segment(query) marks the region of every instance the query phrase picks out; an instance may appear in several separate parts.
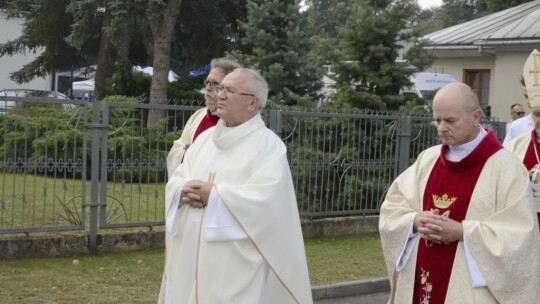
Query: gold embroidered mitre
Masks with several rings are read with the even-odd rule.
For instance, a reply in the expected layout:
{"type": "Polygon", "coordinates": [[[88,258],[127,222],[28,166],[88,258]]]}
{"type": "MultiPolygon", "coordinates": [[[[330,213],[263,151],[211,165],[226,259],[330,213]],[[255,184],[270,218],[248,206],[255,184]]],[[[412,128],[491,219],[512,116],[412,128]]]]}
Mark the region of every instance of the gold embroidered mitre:
{"type": "Polygon", "coordinates": [[[540,106],[540,53],[538,50],[534,49],[529,56],[524,66],[523,72],[523,76],[531,108],[540,106]]]}
{"type": "Polygon", "coordinates": [[[446,193],[441,196],[440,197],[434,194],[432,196],[434,203],[435,206],[439,208],[446,208],[450,206],[457,198],[458,197],[449,197],[446,193]]]}

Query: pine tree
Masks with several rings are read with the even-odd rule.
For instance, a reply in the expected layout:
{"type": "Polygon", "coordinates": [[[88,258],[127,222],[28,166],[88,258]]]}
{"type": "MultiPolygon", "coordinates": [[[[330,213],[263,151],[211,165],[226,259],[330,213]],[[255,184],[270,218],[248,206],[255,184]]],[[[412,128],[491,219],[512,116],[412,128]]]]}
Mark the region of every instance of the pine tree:
{"type": "Polygon", "coordinates": [[[66,6],[70,0],[59,0],[57,1],[44,1],[36,3],[33,1],[12,1],[2,5],[7,11],[9,17],[20,17],[24,19],[23,27],[21,36],[13,40],[8,41],[0,45],[0,57],[5,56],[11,56],[15,54],[24,54],[28,52],[42,52],[34,60],[23,66],[20,70],[12,72],[10,78],[18,83],[23,83],[28,82],[37,77],[44,77],[53,73],[80,67],[85,64],[85,53],[78,52],[75,48],[69,46],[64,39],[70,33],[70,26],[73,21],[73,16],[65,11],[66,6]]]}
{"type": "Polygon", "coordinates": [[[270,100],[290,105],[311,103],[321,86],[320,75],[316,66],[310,62],[307,56],[311,48],[310,34],[307,28],[306,16],[299,12],[299,1],[277,0],[269,1],[248,1],[247,20],[241,25],[246,35],[240,38],[241,49],[250,51],[241,54],[237,53],[233,55],[245,66],[257,68],[270,85],[270,100]]]}
{"type": "Polygon", "coordinates": [[[503,10],[512,7],[520,5],[524,3],[530,2],[532,0],[485,0],[490,11],[491,12],[495,12],[503,10]]]}
{"type": "Polygon", "coordinates": [[[323,55],[332,62],[338,89],[336,97],[336,103],[360,108],[379,109],[398,109],[403,100],[397,96],[400,88],[410,85],[409,76],[418,70],[422,70],[431,64],[432,60],[428,54],[423,49],[418,36],[410,27],[410,23],[416,12],[417,6],[406,0],[361,0],[350,6],[350,14],[344,24],[338,26],[338,37],[331,42],[335,47],[327,53],[323,55]],[[403,58],[408,62],[398,62],[399,52],[405,44],[410,44],[411,48],[403,58]]]}

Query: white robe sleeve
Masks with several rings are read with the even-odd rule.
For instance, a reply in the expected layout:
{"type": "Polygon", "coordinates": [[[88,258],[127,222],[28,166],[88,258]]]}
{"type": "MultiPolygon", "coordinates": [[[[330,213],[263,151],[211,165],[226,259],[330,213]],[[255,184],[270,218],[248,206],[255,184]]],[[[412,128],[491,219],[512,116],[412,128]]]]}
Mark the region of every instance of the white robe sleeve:
{"type": "Polygon", "coordinates": [[[175,219],[178,212],[178,210],[182,205],[180,202],[182,186],[176,192],[173,197],[171,205],[167,211],[166,216],[166,228],[167,232],[173,236],[177,235],[178,229],[178,225],[180,221],[175,219]]]}
{"type": "Polygon", "coordinates": [[[229,211],[224,205],[216,194],[216,190],[212,188],[209,198],[206,212],[205,229],[205,241],[226,241],[246,239],[248,237],[229,211]]]}
{"type": "Polygon", "coordinates": [[[398,258],[396,264],[396,271],[399,272],[404,268],[410,257],[416,242],[419,238],[419,234],[417,233],[413,233],[413,230],[414,220],[410,227],[408,237],[398,258]]]}
{"type": "Polygon", "coordinates": [[[473,256],[472,255],[470,250],[467,244],[465,237],[464,238],[464,249],[468,267],[471,279],[472,287],[481,287],[488,286],[473,256]]]}

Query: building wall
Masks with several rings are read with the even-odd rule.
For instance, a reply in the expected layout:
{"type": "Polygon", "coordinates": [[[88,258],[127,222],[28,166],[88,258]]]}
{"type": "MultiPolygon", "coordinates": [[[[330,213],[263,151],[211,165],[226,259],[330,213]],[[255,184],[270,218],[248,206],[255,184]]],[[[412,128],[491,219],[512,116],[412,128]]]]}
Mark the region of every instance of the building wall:
{"type": "MultiPolygon", "coordinates": [[[[51,86],[50,76],[46,78],[36,78],[28,83],[18,84],[10,79],[10,74],[22,68],[26,64],[34,60],[39,54],[30,52],[26,54],[19,54],[12,56],[7,56],[0,57],[0,90],[3,89],[24,88],[31,89],[50,90],[51,86]]],[[[10,40],[14,40],[20,36],[22,30],[21,25],[24,21],[22,19],[14,18],[8,20],[4,14],[0,11],[0,43],[5,43],[10,40]]]]}
{"type": "Polygon", "coordinates": [[[521,103],[528,114],[529,109],[523,97],[522,86],[518,83],[522,73],[524,63],[530,52],[518,51],[502,51],[498,50],[495,57],[455,57],[439,58],[434,62],[434,66],[445,67],[444,73],[452,74],[460,81],[464,81],[465,74],[465,70],[470,69],[487,69],[491,70],[489,101],[491,108],[491,116],[497,118],[501,121],[506,121],[510,120],[510,106],[515,103],[521,103]]]}
{"type": "Polygon", "coordinates": [[[526,113],[530,112],[527,102],[524,97],[522,87],[519,81],[523,71],[523,66],[530,52],[510,52],[498,51],[497,54],[496,69],[498,72],[494,78],[494,84],[493,103],[499,106],[500,115],[501,119],[506,121],[511,119],[510,114],[510,106],[515,103],[521,103],[526,113]]]}

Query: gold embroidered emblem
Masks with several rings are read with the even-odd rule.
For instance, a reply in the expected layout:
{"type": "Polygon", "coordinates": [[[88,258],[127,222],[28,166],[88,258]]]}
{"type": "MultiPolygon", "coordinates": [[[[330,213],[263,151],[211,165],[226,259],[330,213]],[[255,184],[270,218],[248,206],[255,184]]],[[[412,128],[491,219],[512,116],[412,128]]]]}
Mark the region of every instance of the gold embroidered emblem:
{"type": "Polygon", "coordinates": [[[443,208],[441,209],[447,208],[458,198],[456,197],[449,197],[446,193],[441,196],[440,197],[434,194],[432,196],[434,203],[434,205],[438,208],[443,208]]]}

